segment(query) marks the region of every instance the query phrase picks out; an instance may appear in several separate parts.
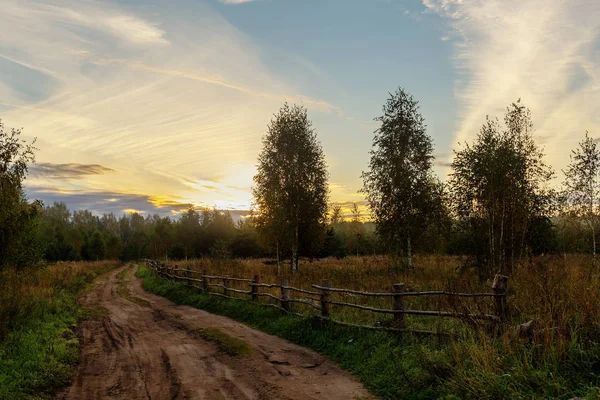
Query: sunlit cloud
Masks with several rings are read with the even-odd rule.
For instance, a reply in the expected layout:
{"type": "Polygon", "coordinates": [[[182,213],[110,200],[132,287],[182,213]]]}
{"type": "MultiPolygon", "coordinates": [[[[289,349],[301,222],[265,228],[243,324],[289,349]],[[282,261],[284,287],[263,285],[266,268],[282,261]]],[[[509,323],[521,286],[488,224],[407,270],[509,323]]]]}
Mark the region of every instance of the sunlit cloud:
{"type": "Polygon", "coordinates": [[[551,162],[559,170],[568,160],[564,153],[575,146],[588,129],[592,135],[600,135],[600,115],[597,108],[600,100],[600,2],[593,0],[534,0],[530,1],[510,0],[422,0],[428,11],[440,15],[448,21],[451,30],[443,38],[452,42],[454,47],[454,61],[458,76],[455,87],[455,93],[461,107],[455,140],[460,143],[474,138],[487,115],[501,117],[506,106],[520,98],[531,109],[539,140],[544,146],[551,162]]]}
{"type": "MultiPolygon", "coordinates": [[[[0,116],[7,127],[24,127],[26,138],[37,137],[39,167],[34,168],[27,184],[32,191],[28,197],[41,196],[46,202],[53,199],[47,185],[50,177],[56,194],[92,193],[96,202],[90,205],[110,210],[143,209],[140,204],[120,205],[124,198],[110,193],[127,193],[138,198],[147,209],[170,213],[191,205],[248,210],[251,205],[250,190],[262,136],[273,113],[286,101],[302,103],[312,112],[343,116],[342,110],[326,100],[311,97],[275,74],[263,63],[261,49],[204,2],[188,4],[185,17],[151,11],[167,4],[147,2],[143,6],[120,5],[115,2],[47,1],[0,1],[3,17],[0,35],[0,116]],[[85,166],[103,166],[110,170],[87,170],[85,166]]],[[[85,197],[70,197],[80,202],[77,208],[87,204],[85,197]]]]}

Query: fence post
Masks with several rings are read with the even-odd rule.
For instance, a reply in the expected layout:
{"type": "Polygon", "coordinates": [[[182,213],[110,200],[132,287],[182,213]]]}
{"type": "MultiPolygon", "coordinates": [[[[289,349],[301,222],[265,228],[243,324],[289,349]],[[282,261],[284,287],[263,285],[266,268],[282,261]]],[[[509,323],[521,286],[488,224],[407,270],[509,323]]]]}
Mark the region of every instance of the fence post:
{"type": "MultiPolygon", "coordinates": [[[[394,311],[404,311],[404,297],[403,295],[405,286],[404,283],[399,283],[397,284],[393,284],[394,302],[393,307],[394,311]]],[[[405,327],[404,312],[394,312],[394,321],[396,326],[400,329],[404,329],[405,327]]]]}
{"type": "Polygon", "coordinates": [[[323,287],[320,298],[321,302],[321,317],[324,319],[329,319],[330,314],[329,309],[329,290],[325,288],[329,288],[329,280],[327,279],[323,279],[322,282],[321,286],[323,287]]]}
{"type": "Polygon", "coordinates": [[[229,279],[225,278],[223,278],[224,288],[224,295],[226,296],[230,296],[229,289],[228,291],[229,285],[229,279]]]}
{"type": "Polygon", "coordinates": [[[203,291],[206,293],[208,293],[208,281],[206,277],[208,271],[204,270],[202,272],[202,283],[203,291]]]}
{"type": "Polygon", "coordinates": [[[255,275],[253,279],[254,286],[253,284],[251,287],[251,293],[252,301],[257,301],[258,299],[258,286],[255,285],[258,284],[259,284],[260,280],[259,275],[255,275]]]}
{"type": "Polygon", "coordinates": [[[288,280],[286,279],[281,279],[280,283],[281,295],[280,300],[281,298],[281,305],[283,309],[287,312],[289,312],[289,289],[287,288],[288,284],[288,280]]]}
{"type": "Polygon", "coordinates": [[[191,278],[192,276],[191,269],[188,264],[186,269],[186,273],[188,280],[187,279],[187,284],[188,286],[192,286],[191,278]]]}
{"type": "Polygon", "coordinates": [[[492,287],[493,292],[495,296],[494,298],[495,302],[495,308],[496,314],[503,323],[509,320],[508,308],[507,301],[508,277],[501,275],[495,275],[492,287]]]}

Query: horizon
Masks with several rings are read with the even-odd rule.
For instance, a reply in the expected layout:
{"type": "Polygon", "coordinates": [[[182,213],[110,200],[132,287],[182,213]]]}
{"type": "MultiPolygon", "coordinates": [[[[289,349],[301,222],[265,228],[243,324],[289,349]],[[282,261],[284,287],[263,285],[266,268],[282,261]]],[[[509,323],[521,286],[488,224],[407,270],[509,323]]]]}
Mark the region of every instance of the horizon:
{"type": "Polygon", "coordinates": [[[97,214],[135,212],[175,216],[191,206],[246,212],[253,203],[250,190],[263,135],[271,118],[285,101],[304,105],[323,146],[330,173],[331,203],[347,206],[355,202],[365,207],[360,173],[367,168],[376,118],[389,94],[401,85],[418,100],[436,151],[435,173],[445,181],[454,148],[475,138],[486,116],[502,118],[503,110],[518,99],[531,109],[537,139],[560,181],[571,152],[587,131],[598,141],[600,118],[595,107],[600,99],[600,4],[591,0],[519,2],[515,1],[345,1],[217,0],[177,3],[121,1],[27,1],[16,4],[7,0],[0,0],[5,14],[0,41],[0,117],[7,128],[24,128],[25,139],[38,138],[37,164],[32,166],[25,186],[29,199],[40,199],[47,205],[63,201],[70,210],[87,209],[97,214]]]}

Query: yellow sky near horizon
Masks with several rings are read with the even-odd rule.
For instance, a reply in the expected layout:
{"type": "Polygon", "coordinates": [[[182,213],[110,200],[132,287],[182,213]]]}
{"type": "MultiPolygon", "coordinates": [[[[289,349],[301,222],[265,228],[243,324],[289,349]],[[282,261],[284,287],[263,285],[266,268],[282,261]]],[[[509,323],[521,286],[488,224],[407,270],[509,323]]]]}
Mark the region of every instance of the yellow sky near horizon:
{"type": "Polygon", "coordinates": [[[368,215],[361,189],[360,173],[367,168],[372,136],[378,124],[370,119],[379,114],[386,95],[398,85],[406,86],[421,103],[438,158],[435,171],[444,180],[456,143],[473,140],[487,115],[501,117],[506,105],[520,97],[531,108],[540,143],[560,180],[570,152],[588,129],[594,138],[600,137],[600,3],[593,0],[531,0],[421,0],[412,7],[386,2],[377,5],[337,3],[355,13],[331,20],[332,30],[309,36],[320,27],[310,23],[327,10],[305,10],[296,3],[260,2],[226,6],[215,0],[195,2],[179,7],[175,4],[150,1],[139,4],[110,0],[106,2],[61,0],[0,0],[4,20],[0,28],[0,117],[7,127],[23,127],[26,139],[37,137],[38,161],[26,183],[30,198],[42,198],[46,204],[65,200],[70,208],[87,208],[97,213],[134,211],[175,215],[191,205],[246,211],[252,206],[251,188],[262,137],[271,118],[285,101],[304,104],[322,142],[330,172],[331,202],[342,204],[347,215],[353,201],[368,215]],[[259,17],[276,26],[277,19],[264,12],[288,14],[286,7],[313,17],[289,21],[279,43],[259,17]],[[377,22],[388,15],[403,23],[391,27],[377,22]],[[389,52],[389,43],[399,47],[397,52],[389,52]],[[427,79],[415,78],[423,70],[427,79]]]}

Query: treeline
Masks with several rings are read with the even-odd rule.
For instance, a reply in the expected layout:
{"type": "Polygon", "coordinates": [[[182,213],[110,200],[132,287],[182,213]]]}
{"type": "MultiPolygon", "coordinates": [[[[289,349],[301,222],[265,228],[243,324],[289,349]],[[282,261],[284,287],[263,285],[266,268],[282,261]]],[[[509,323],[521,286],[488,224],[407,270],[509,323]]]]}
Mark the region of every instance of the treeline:
{"type": "MultiPolygon", "coordinates": [[[[175,260],[208,256],[216,258],[247,258],[276,257],[275,253],[262,243],[252,217],[244,218],[235,224],[229,212],[213,209],[189,209],[177,218],[162,217],[158,215],[144,216],[138,213],[132,213],[117,217],[113,214],[97,216],[86,210],[70,212],[63,202],[41,208],[35,227],[32,231],[33,239],[29,242],[41,257],[51,262],[108,259],[133,260],[143,258],[171,259],[175,260]]],[[[373,255],[387,253],[388,249],[377,233],[374,222],[361,222],[361,212],[356,211],[344,220],[340,206],[333,205],[331,209],[322,245],[315,253],[303,255],[315,258],[373,255]]],[[[537,221],[531,228],[531,254],[574,252],[593,252],[593,238],[588,234],[589,226],[570,214],[537,221]]],[[[467,255],[473,252],[471,228],[457,221],[452,221],[449,215],[444,224],[432,225],[415,246],[415,251],[421,253],[442,253],[460,255],[467,255]]],[[[600,240],[600,229],[596,229],[596,240],[600,240]]],[[[282,251],[281,258],[288,258],[289,254],[282,251]]]]}
{"type": "Polygon", "coordinates": [[[473,142],[459,144],[452,160],[448,179],[443,183],[434,173],[433,144],[417,101],[400,87],[387,100],[377,121],[381,124],[374,134],[368,169],[362,173],[363,189],[370,215],[365,223],[355,203],[350,218],[342,218],[342,208],[330,204],[327,165],[320,142],[304,107],[285,104],[272,119],[263,138],[253,190],[255,212],[235,224],[228,211],[191,208],[176,218],[134,214],[97,216],[86,210],[70,212],[62,202],[45,207],[38,201],[28,202],[21,184],[27,176],[27,166],[34,161],[35,148],[19,139],[20,130],[5,132],[0,122],[0,265],[29,266],[42,257],[49,261],[115,259],[131,260],[145,257],[179,259],[207,256],[218,258],[241,257],[270,257],[290,260],[290,269],[297,272],[299,257],[339,257],[385,253],[398,256],[398,266],[411,269],[413,251],[469,255],[470,264],[484,277],[498,271],[510,274],[522,258],[535,254],[559,252],[591,252],[595,261],[599,233],[600,155],[596,141],[587,134],[571,155],[570,163],[563,173],[562,186],[555,185],[555,172],[545,161],[543,150],[536,142],[530,111],[518,101],[508,106],[502,119],[487,117],[473,142]]]}
{"type": "MultiPolygon", "coordinates": [[[[30,243],[40,256],[49,261],[69,261],[110,259],[133,260],[143,258],[171,259],[176,260],[208,256],[221,259],[232,258],[254,258],[275,256],[261,241],[252,216],[248,216],[235,223],[229,212],[215,209],[189,209],[176,218],[162,217],[158,215],[144,216],[138,213],[132,213],[117,217],[113,213],[97,216],[86,210],[70,212],[63,202],[40,208],[30,243]]],[[[373,254],[384,251],[377,239],[374,223],[364,223],[355,218],[344,222],[340,209],[326,229],[324,243],[314,254],[305,254],[310,257],[319,257],[373,254]]],[[[284,252],[282,256],[290,256],[284,252]]]]}

